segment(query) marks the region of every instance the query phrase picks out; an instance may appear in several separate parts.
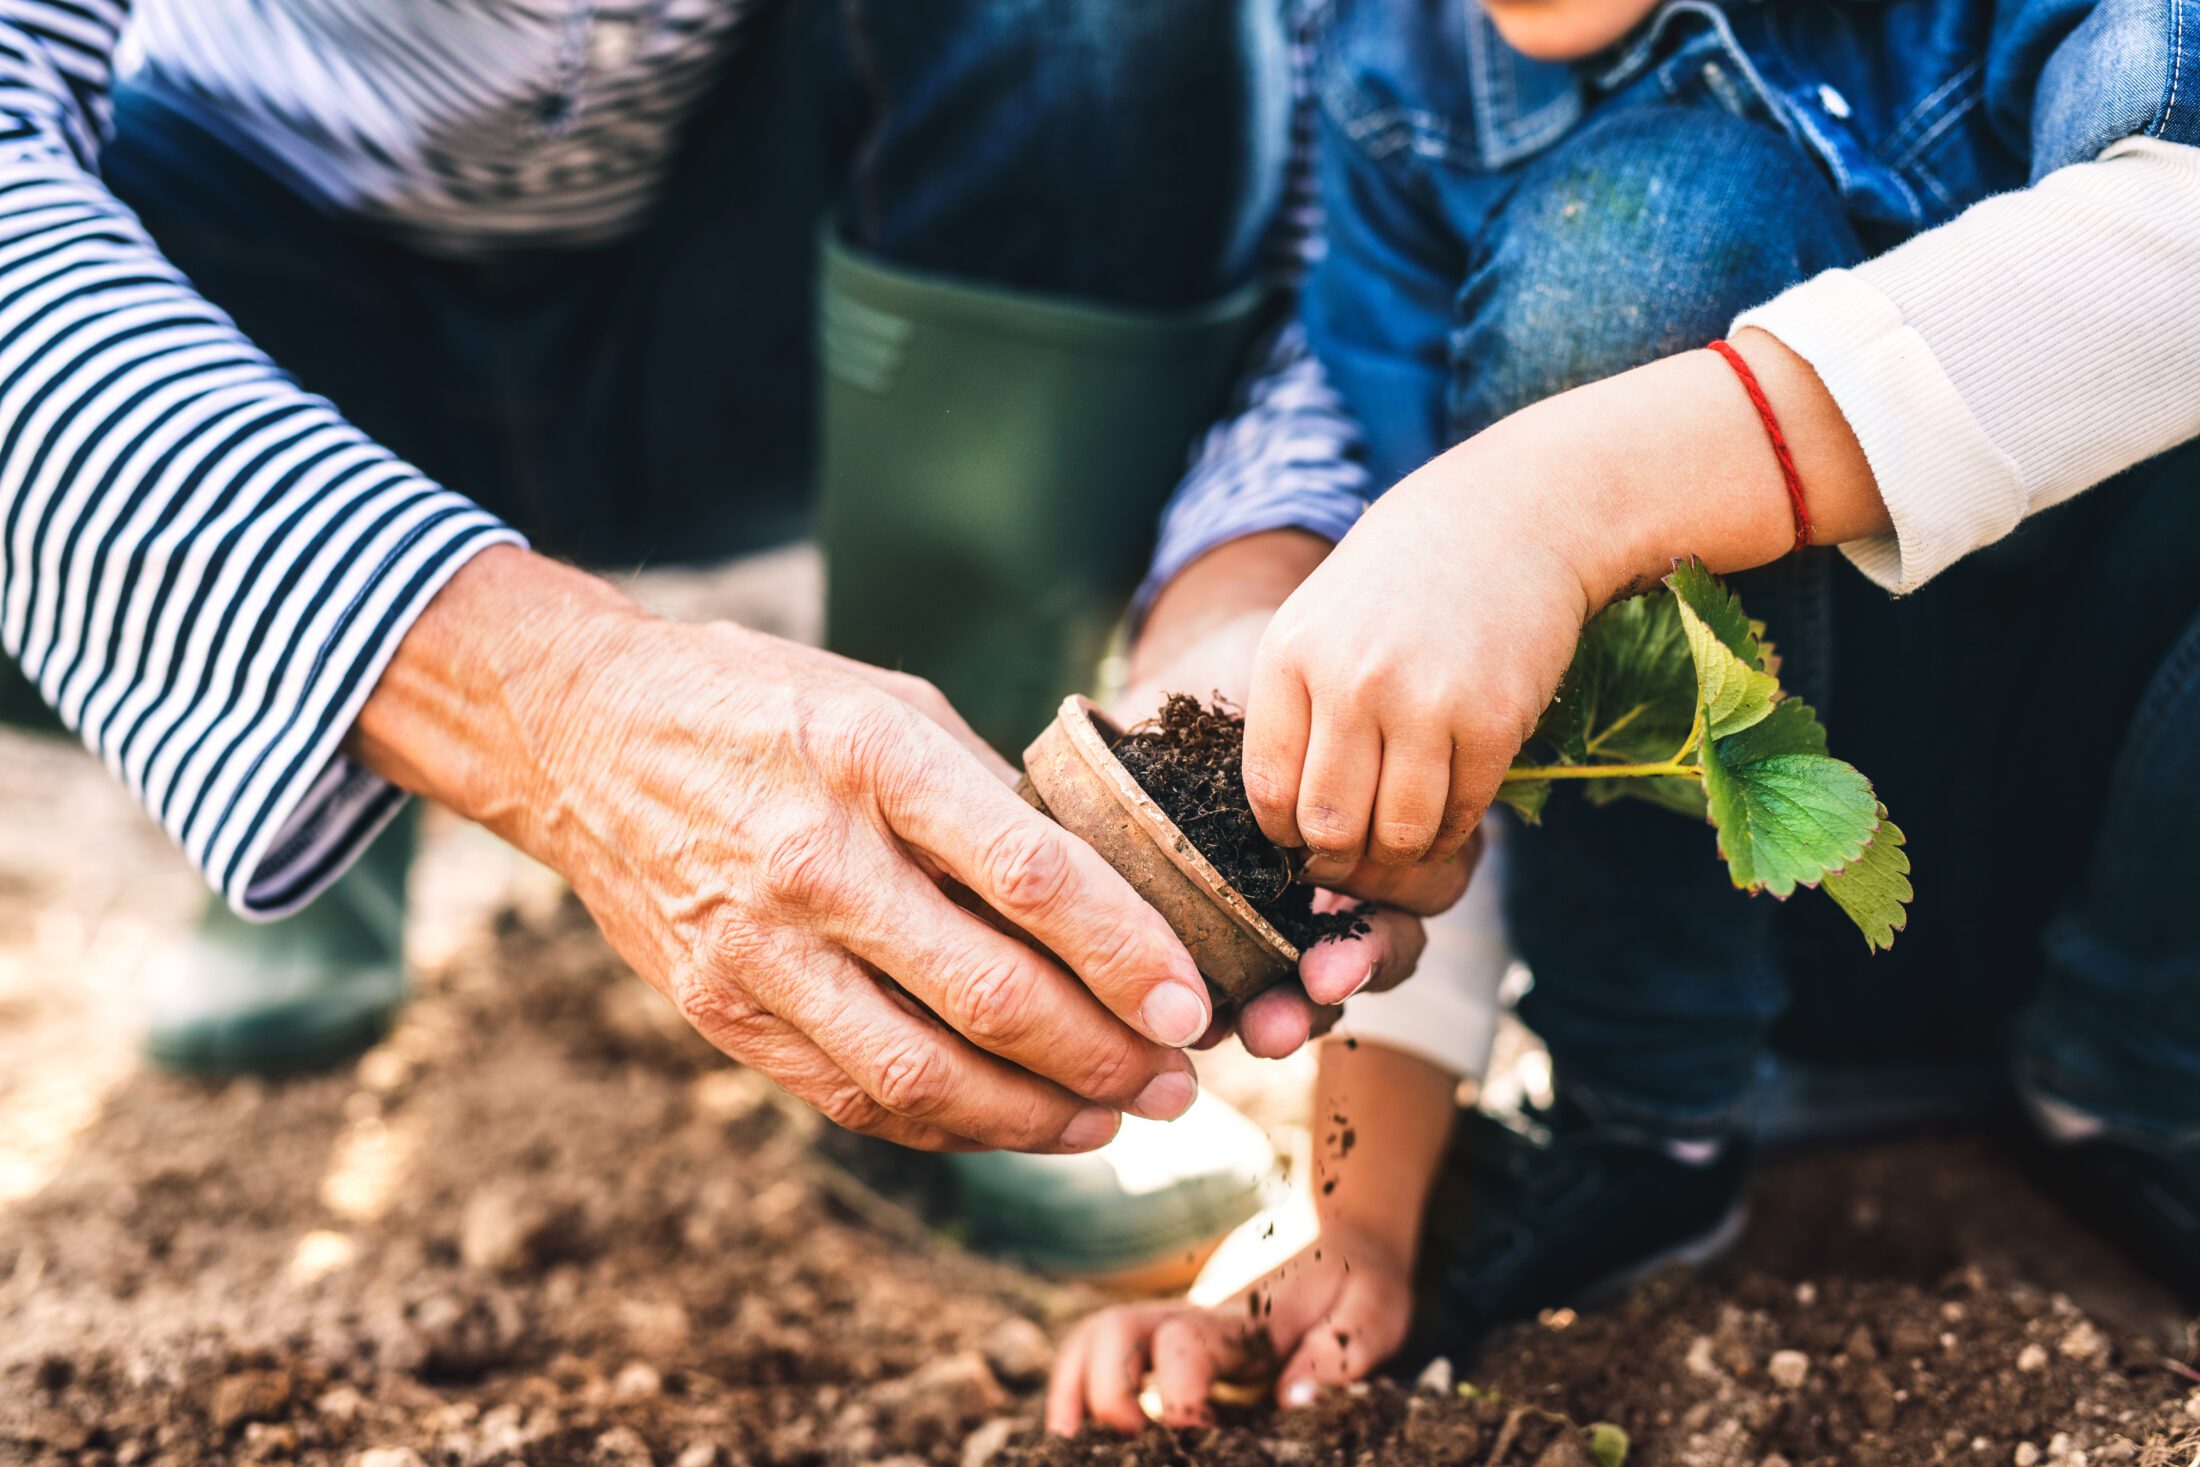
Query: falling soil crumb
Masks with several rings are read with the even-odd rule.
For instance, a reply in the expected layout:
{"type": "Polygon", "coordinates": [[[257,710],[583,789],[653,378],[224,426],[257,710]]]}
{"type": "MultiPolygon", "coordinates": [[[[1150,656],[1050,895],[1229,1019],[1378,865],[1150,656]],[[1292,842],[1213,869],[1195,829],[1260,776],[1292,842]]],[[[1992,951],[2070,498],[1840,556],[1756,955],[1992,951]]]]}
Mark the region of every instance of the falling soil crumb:
{"type": "MultiPolygon", "coordinates": [[[[1224,1407],[1215,1428],[1047,1441],[1037,1430],[1052,1345],[1100,1296],[971,1257],[944,1237],[915,1159],[848,1140],[701,1042],[615,959],[575,907],[547,904],[508,914],[430,964],[396,1033],[356,1065],[324,1078],[201,1086],[119,1067],[70,1093],[83,1107],[51,1169],[0,1171],[0,1462],[10,1467],[177,1467],[296,1462],[311,1467],[606,1467],[1261,1463],[1587,1467],[1590,1438],[1567,1423],[1613,1422],[1633,1440],[1629,1467],[2189,1467],[2200,1447],[2193,1326],[1976,1139],[1924,1140],[1802,1159],[1767,1171],[1737,1256],[1704,1275],[1660,1277],[1606,1310],[1555,1311],[1438,1370],[1400,1361],[1402,1380],[1329,1395],[1304,1412],[1224,1407]]],[[[40,1118],[22,1087],[56,988],[41,975],[0,997],[0,1144],[40,1118]]],[[[60,897],[0,879],[0,948],[21,953],[60,897]]],[[[78,1064],[128,1044],[113,1032],[86,1037],[78,1064]]]]}
{"type": "Polygon", "coordinates": [[[1314,911],[1316,888],[1296,880],[1293,860],[1264,836],[1249,805],[1243,778],[1243,716],[1218,695],[1210,706],[1187,694],[1171,693],[1156,716],[1126,732],[1112,748],[1127,770],[1231,885],[1293,945],[1303,950],[1325,940],[1360,935],[1368,930],[1367,920],[1350,911],[1314,911]]]}

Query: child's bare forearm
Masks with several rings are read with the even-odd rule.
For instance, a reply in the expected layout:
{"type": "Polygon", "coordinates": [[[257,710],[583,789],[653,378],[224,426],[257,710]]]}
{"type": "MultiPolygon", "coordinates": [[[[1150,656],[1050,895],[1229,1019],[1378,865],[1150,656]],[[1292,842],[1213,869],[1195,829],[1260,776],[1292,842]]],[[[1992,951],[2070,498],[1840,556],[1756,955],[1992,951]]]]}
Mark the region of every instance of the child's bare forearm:
{"type": "Polygon", "coordinates": [[[1315,1198],[1324,1227],[1377,1242],[1408,1268],[1417,1250],[1422,1212],[1451,1130],[1457,1077],[1404,1051],[1369,1042],[1331,1038],[1321,1046],[1317,1084],[1315,1198]]]}

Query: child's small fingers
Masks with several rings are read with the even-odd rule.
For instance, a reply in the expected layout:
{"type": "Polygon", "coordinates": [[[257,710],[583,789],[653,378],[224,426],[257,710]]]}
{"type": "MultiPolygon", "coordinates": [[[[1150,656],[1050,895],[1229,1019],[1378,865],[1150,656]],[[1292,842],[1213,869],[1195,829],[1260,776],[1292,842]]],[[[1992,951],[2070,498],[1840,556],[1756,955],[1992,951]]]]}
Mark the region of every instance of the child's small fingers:
{"type": "Polygon", "coordinates": [[[1408,866],[1421,861],[1435,841],[1446,812],[1451,776],[1452,749],[1449,728],[1440,724],[1432,727],[1384,728],[1381,769],[1368,836],[1368,856],[1375,863],[1391,866],[1408,866]]]}
{"type": "Polygon", "coordinates": [[[1066,1338],[1057,1354],[1050,1379],[1045,1411],[1046,1431],[1056,1435],[1073,1437],[1085,1422],[1086,1367],[1089,1354],[1089,1320],[1079,1326],[1066,1338]]]}
{"type": "Polygon", "coordinates": [[[1310,706],[1304,682],[1284,651],[1264,638],[1255,666],[1245,708],[1243,770],[1249,803],[1264,834],[1276,844],[1291,849],[1305,845],[1295,821],[1310,724],[1310,706]]]}
{"type": "Polygon", "coordinates": [[[1174,1427],[1203,1426],[1213,1421],[1209,1395],[1219,1367],[1216,1351],[1223,1346],[1210,1319],[1184,1312],[1163,1321],[1154,1332],[1152,1347],[1154,1385],[1160,1401],[1162,1424],[1174,1427]]]}
{"type": "Polygon", "coordinates": [[[1381,731],[1364,708],[1347,699],[1316,700],[1298,796],[1295,822],[1305,847],[1333,867],[1350,867],[1365,856],[1369,821],[1386,760],[1381,731]]]}
{"type": "Polygon", "coordinates": [[[1136,1434],[1147,1422],[1137,1400],[1148,1361],[1148,1341],[1161,1312],[1156,1308],[1134,1307],[1107,1311],[1093,1320],[1087,1346],[1084,1397],[1093,1419],[1112,1430],[1136,1434]]]}
{"type": "Polygon", "coordinates": [[[1279,1397],[1286,1405],[1303,1404],[1321,1389],[1344,1385],[1367,1376],[1399,1347],[1403,1340],[1410,1305],[1388,1291],[1364,1286],[1355,1281],[1347,1283],[1330,1312],[1309,1330],[1289,1359],[1279,1380],[1279,1397]]]}
{"type": "Polygon", "coordinates": [[[1517,749],[1517,743],[1507,746],[1503,738],[1485,733],[1456,730],[1443,817],[1425,858],[1430,861],[1446,860],[1458,852],[1472,836],[1492,801],[1517,749]]]}

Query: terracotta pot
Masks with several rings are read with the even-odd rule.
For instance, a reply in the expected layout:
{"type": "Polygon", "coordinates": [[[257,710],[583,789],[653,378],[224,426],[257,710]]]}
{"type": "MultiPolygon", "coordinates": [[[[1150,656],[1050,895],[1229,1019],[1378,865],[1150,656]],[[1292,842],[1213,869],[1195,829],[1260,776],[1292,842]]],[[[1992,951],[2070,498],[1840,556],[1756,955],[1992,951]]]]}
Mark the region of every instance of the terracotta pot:
{"type": "Polygon", "coordinates": [[[1239,1004],[1295,972],[1300,954],[1195,847],[1110,751],[1123,732],[1091,700],[1074,695],[1064,700],[1055,718],[1025,752],[1024,796],[1070,831],[1088,842],[1167,920],[1212,986],[1239,1004]]]}

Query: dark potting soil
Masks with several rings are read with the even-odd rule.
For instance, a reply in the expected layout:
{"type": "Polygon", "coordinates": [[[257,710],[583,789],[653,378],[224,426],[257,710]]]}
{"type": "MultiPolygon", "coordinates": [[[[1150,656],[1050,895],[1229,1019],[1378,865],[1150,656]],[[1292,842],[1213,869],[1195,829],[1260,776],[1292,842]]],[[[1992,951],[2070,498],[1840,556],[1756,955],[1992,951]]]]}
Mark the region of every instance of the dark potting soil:
{"type": "Polygon", "coordinates": [[[1369,930],[1365,919],[1352,911],[1313,911],[1316,888],[1296,880],[1290,856],[1265,838],[1250,807],[1242,774],[1243,716],[1218,696],[1210,706],[1187,694],[1171,693],[1158,714],[1124,734],[1112,748],[1125,767],[1200,851],[1272,926],[1300,950],[1329,939],[1356,936],[1369,930]]]}

